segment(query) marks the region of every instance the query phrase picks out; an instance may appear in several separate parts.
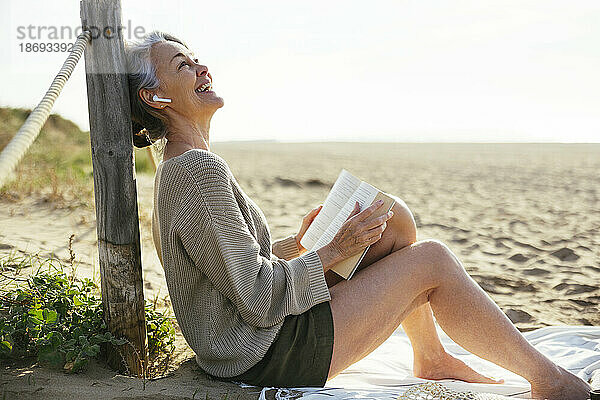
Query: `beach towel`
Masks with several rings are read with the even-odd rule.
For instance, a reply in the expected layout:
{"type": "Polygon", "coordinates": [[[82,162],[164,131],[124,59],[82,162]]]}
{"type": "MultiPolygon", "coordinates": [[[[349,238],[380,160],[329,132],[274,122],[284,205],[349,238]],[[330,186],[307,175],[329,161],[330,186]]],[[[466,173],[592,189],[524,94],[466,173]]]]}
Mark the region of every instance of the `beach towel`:
{"type": "MultiPolygon", "coordinates": [[[[395,400],[403,393],[415,385],[428,381],[412,377],[412,350],[407,336],[400,326],[379,348],[362,360],[351,366],[338,376],[327,382],[324,388],[263,388],[259,399],[290,399],[301,398],[309,400],[365,399],[384,400],[395,400]]],[[[600,327],[580,326],[562,326],[558,327],[548,327],[524,333],[524,337],[540,351],[556,363],[587,381],[593,378],[593,385],[600,384],[600,327]]],[[[530,398],[529,385],[526,380],[515,374],[471,354],[456,344],[438,327],[441,340],[448,352],[484,374],[505,380],[504,384],[495,385],[485,384],[474,384],[451,380],[436,381],[448,388],[457,391],[471,391],[477,393],[491,393],[513,398],[530,398]]]]}

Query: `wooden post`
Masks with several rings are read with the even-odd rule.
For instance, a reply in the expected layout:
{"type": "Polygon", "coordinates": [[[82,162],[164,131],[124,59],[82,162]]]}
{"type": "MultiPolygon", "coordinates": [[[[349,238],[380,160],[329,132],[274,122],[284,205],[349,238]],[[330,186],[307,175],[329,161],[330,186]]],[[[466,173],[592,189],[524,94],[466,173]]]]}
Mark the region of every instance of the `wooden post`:
{"type": "Polygon", "coordinates": [[[147,362],[147,351],[141,261],[140,241],[130,108],[123,39],[121,29],[121,0],[81,0],[82,28],[91,30],[92,40],[85,52],[85,60],[97,225],[98,246],[104,318],[110,331],[116,336],[128,339],[130,343],[116,348],[109,346],[108,361],[112,367],[122,371],[127,368],[131,374],[143,377],[147,362]]]}

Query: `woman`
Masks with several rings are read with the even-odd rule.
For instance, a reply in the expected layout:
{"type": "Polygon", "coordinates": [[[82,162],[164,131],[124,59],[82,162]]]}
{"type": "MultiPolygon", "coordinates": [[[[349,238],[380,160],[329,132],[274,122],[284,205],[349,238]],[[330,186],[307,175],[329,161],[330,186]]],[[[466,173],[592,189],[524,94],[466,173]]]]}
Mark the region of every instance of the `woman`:
{"type": "Polygon", "coordinates": [[[142,147],[166,137],[167,144],[157,173],[153,227],[156,248],[162,263],[175,315],[200,367],[214,377],[264,386],[319,386],[374,350],[402,323],[414,350],[414,376],[430,379],[453,378],[471,382],[495,383],[446,353],[434,328],[433,313],[443,330],[462,347],[528,379],[535,398],[562,399],[585,399],[590,389],[586,383],[550,361],[529,344],[496,305],[468,275],[455,255],[443,244],[436,240],[416,241],[416,228],[411,212],[399,198],[390,213],[378,218],[368,218],[379,205],[354,210],[331,243],[315,251],[304,250],[299,241],[320,209],[313,210],[305,216],[298,234],[273,243],[263,212],[241,189],[225,161],[210,151],[209,132],[211,117],[225,103],[212,89],[212,76],[182,41],[168,34],[153,32],[143,40],[126,46],[135,146],[142,147]],[[354,277],[348,281],[337,279],[330,267],[367,245],[371,246],[354,277]]]}

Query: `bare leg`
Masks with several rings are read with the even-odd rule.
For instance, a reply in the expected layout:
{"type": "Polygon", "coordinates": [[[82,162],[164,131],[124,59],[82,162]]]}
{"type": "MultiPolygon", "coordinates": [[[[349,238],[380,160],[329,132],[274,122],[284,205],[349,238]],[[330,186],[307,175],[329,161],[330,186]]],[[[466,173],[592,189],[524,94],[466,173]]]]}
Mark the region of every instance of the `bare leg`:
{"type": "Polygon", "coordinates": [[[492,384],[503,383],[503,379],[498,380],[485,376],[474,370],[462,361],[447,353],[440,341],[436,331],[431,308],[428,302],[414,310],[402,323],[403,328],[410,340],[413,351],[413,373],[415,377],[432,380],[451,379],[456,379],[473,383],[488,383],[492,384]]]}
{"type": "MultiPolygon", "coordinates": [[[[414,310],[402,323],[403,328],[411,342],[413,353],[413,372],[416,377],[435,380],[451,378],[470,382],[487,383],[499,383],[503,382],[491,379],[475,371],[459,360],[447,353],[441,343],[434,324],[432,312],[429,303],[425,303],[414,310]]],[[[396,203],[393,208],[394,216],[390,220],[381,240],[371,246],[357,270],[364,269],[388,255],[415,242],[417,237],[416,225],[412,214],[404,202],[395,195],[396,203]]],[[[344,280],[332,271],[328,271],[326,278],[330,287],[344,280]]]]}
{"type": "Polygon", "coordinates": [[[350,365],[366,356],[388,338],[400,323],[421,306],[429,302],[440,326],[457,343],[472,353],[497,364],[527,379],[532,384],[532,392],[537,398],[558,399],[586,399],[589,387],[586,383],[554,364],[529,344],[502,312],[476,283],[467,275],[459,261],[446,246],[437,241],[421,241],[396,251],[358,272],[351,280],[338,283],[330,289],[332,297],[331,304],[334,321],[334,348],[329,377],[334,377],[350,365]],[[479,334],[485,328],[485,336],[479,334]]]}

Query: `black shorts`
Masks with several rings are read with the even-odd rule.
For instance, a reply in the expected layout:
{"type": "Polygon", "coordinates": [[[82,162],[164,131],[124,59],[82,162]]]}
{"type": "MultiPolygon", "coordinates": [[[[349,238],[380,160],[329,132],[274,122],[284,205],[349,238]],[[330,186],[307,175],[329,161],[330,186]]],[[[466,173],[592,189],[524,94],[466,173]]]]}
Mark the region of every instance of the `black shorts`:
{"type": "Polygon", "coordinates": [[[333,320],[329,301],[316,305],[300,315],[288,315],[285,319],[282,327],[278,335],[263,358],[247,371],[234,377],[227,378],[225,380],[239,382],[264,387],[324,387],[329,371],[333,349],[333,320]]]}

